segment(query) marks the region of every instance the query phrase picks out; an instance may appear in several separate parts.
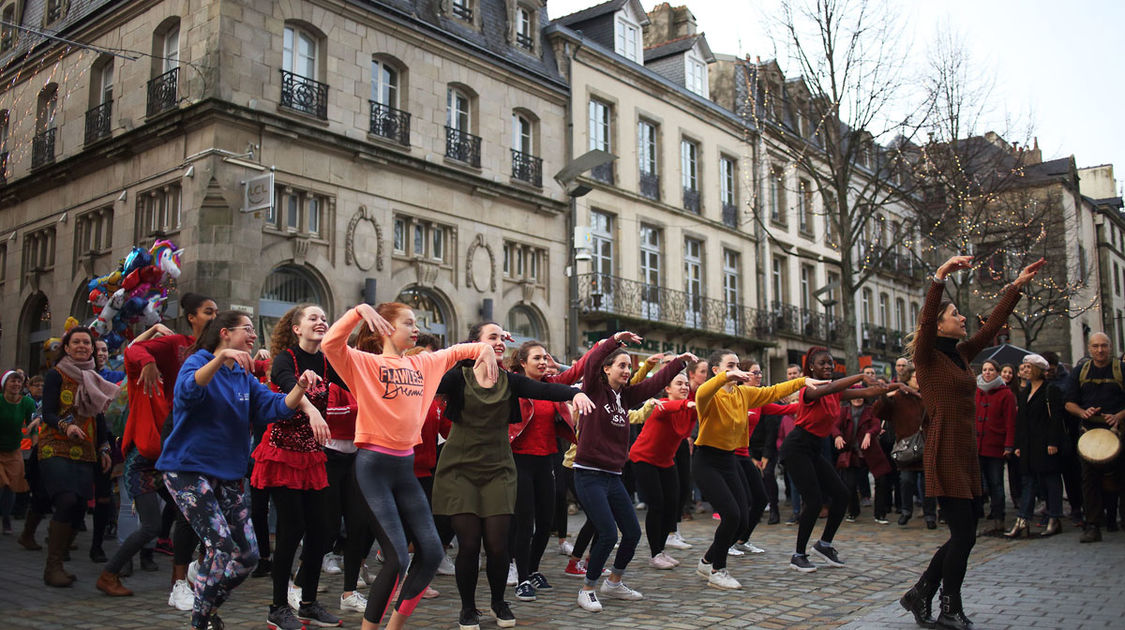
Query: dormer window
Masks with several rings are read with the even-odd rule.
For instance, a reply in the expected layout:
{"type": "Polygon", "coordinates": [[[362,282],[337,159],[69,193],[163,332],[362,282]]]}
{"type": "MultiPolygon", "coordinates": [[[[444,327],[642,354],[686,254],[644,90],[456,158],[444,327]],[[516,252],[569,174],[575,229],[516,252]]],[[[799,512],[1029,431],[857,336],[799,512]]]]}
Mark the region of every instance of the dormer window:
{"type": "Polygon", "coordinates": [[[707,66],[701,61],[689,56],[686,61],[685,68],[686,78],[686,89],[703,97],[708,97],[707,78],[707,66]]]}
{"type": "Polygon", "coordinates": [[[455,17],[463,20],[470,21],[473,19],[473,9],[471,4],[472,0],[452,0],[452,12],[455,17]]]}
{"type": "Polygon", "coordinates": [[[620,14],[615,21],[615,52],[629,60],[642,64],[640,26],[620,14]]]}
{"type": "Polygon", "coordinates": [[[516,10],[516,32],[515,39],[517,46],[529,51],[534,51],[533,26],[533,16],[531,10],[520,5],[516,10]]]}

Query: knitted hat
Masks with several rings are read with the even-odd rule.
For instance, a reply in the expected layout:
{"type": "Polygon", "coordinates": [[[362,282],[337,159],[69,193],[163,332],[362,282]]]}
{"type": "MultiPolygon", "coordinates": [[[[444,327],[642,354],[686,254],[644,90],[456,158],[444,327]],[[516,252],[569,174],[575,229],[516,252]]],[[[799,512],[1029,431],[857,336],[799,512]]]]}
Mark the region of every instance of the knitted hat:
{"type": "Polygon", "coordinates": [[[22,379],[23,378],[21,373],[14,370],[9,370],[4,372],[2,377],[0,377],[0,389],[6,386],[7,381],[12,375],[18,376],[22,379]]]}
{"type": "Polygon", "coordinates": [[[1025,356],[1022,360],[1022,362],[1039,368],[1044,371],[1049,370],[1049,364],[1045,358],[1038,354],[1032,353],[1025,356]]]}

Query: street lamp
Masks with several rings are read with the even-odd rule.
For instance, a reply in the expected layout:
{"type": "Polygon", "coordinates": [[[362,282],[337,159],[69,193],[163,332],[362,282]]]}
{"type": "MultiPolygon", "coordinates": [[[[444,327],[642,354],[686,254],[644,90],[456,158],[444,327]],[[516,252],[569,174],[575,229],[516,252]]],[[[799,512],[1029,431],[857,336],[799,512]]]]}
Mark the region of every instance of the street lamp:
{"type": "Polygon", "coordinates": [[[583,173],[613,161],[617,156],[604,150],[596,149],[587,152],[571,161],[553,177],[564,190],[569,198],[568,258],[570,269],[568,286],[569,298],[569,306],[567,322],[567,347],[568,357],[578,357],[578,315],[579,311],[578,288],[578,281],[576,265],[578,257],[576,237],[577,225],[577,198],[585,195],[593,190],[587,185],[577,180],[583,173]]]}

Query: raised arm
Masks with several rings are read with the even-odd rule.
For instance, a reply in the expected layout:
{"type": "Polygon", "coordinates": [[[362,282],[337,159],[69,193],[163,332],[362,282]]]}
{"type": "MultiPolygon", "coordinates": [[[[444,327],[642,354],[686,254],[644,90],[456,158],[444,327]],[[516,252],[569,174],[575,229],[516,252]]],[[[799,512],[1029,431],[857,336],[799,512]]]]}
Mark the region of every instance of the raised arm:
{"type": "Polygon", "coordinates": [[[974,357],[983,349],[988,346],[1001,329],[1005,325],[1021,296],[1022,288],[1030,282],[1045,263],[1045,259],[1040,259],[1025,268],[1018,278],[1010,284],[1002,296],[1000,301],[993,309],[984,325],[977,332],[964,342],[962,352],[969,357],[974,357]]]}
{"type": "Polygon", "coordinates": [[[343,379],[354,381],[352,375],[355,367],[351,353],[357,351],[347,346],[347,340],[357,325],[363,320],[353,307],[343,314],[327,331],[321,343],[321,349],[328,361],[343,379]]]}
{"type": "Polygon", "coordinates": [[[678,373],[685,369],[688,364],[698,359],[689,353],[685,353],[672,360],[654,375],[635,385],[627,385],[623,391],[622,400],[627,407],[631,407],[646,399],[656,397],[672,380],[678,373]]]}

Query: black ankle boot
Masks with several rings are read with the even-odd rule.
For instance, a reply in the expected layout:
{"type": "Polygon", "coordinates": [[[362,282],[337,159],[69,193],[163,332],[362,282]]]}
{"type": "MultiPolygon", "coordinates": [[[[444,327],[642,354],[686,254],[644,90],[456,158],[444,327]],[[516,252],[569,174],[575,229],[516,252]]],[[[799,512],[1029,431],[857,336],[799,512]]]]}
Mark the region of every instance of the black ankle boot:
{"type": "Polygon", "coordinates": [[[974,626],[964,613],[960,594],[947,594],[943,593],[941,596],[941,611],[939,616],[936,621],[936,627],[941,628],[946,628],[952,630],[973,630],[974,626]]]}
{"type": "Polygon", "coordinates": [[[912,613],[918,625],[925,628],[935,628],[935,621],[932,615],[932,599],[938,588],[938,584],[929,582],[923,576],[917,583],[900,598],[899,603],[903,608],[912,613]]]}

